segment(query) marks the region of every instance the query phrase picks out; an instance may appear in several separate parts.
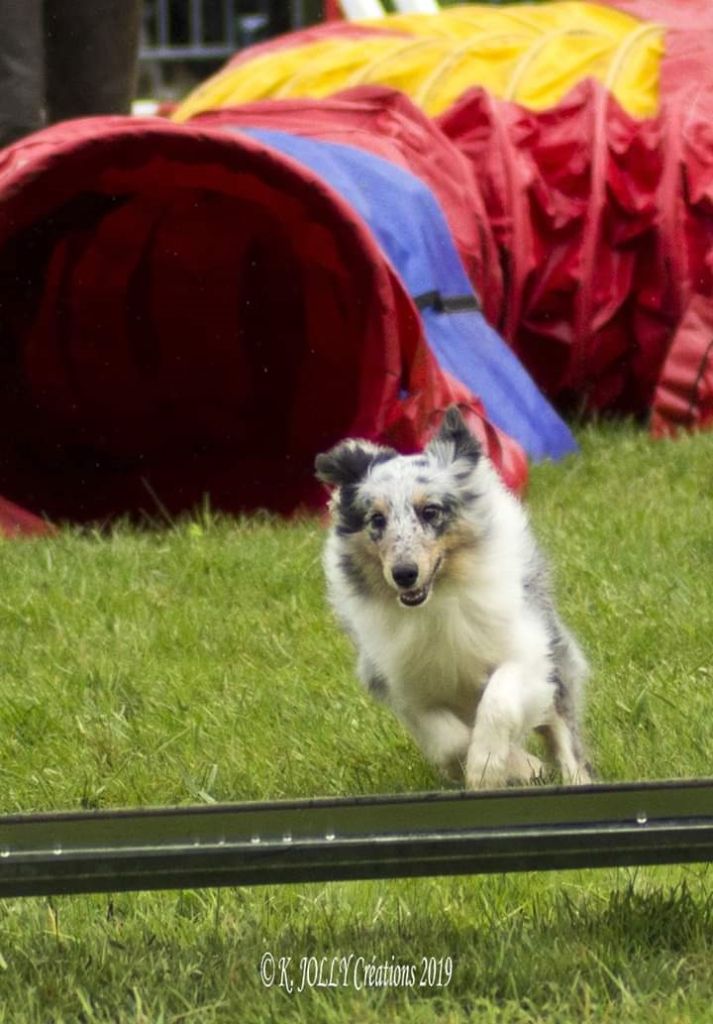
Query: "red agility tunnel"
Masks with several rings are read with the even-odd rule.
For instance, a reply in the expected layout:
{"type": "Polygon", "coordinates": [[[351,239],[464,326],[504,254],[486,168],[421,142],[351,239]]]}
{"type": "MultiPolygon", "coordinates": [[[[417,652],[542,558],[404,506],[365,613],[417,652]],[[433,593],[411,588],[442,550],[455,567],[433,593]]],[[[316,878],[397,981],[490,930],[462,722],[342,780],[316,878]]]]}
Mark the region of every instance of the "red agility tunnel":
{"type": "Polygon", "coordinates": [[[713,424],[713,164],[713,89],[693,86],[670,93],[655,118],[633,119],[601,85],[590,79],[581,82],[555,106],[539,113],[499,99],[480,89],[471,90],[436,122],[472,163],[505,272],[506,296],[498,326],[541,388],[559,406],[618,412],[648,419],[655,434],[675,433],[677,429],[710,428],[713,424]]]}
{"type": "Polygon", "coordinates": [[[527,469],[520,448],[489,424],[476,397],[441,370],[425,342],[418,310],[359,216],[318,177],[263,143],[237,133],[117,117],[57,125],[0,154],[0,494],[14,505],[51,519],[92,520],[128,513],[184,510],[210,495],[212,506],[230,511],[264,507],[283,512],[321,503],[322,494],[312,475],[313,455],[346,435],[359,435],[412,450],[427,440],[448,404],[458,401],[509,483],[521,486],[527,469]]]}

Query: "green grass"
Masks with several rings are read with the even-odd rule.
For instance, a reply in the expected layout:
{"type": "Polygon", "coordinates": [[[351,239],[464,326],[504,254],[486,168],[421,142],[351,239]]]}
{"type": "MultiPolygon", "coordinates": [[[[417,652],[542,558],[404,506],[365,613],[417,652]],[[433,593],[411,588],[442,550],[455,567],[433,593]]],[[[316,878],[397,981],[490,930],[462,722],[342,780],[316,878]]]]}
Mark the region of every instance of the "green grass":
{"type": "MultiPolygon", "coordinates": [[[[261,519],[232,522],[208,515],[151,533],[121,526],[108,538],[66,530],[53,540],[1,543],[0,638],[2,758],[0,762],[0,809],[4,812],[422,790],[441,783],[387,712],[362,694],[353,676],[351,651],[325,609],[320,564],[322,529],[314,520],[290,524],[261,519]]],[[[689,867],[355,883],[3,901],[0,905],[0,1022],[84,1022],[433,1021],[514,1024],[601,1022],[710,1022],[713,1011],[713,903],[710,867],[689,867]],[[446,987],[367,988],[308,989],[300,993],[263,987],[257,967],[264,952],[287,958],[296,984],[301,957],[361,956],[376,963],[419,965],[423,957],[453,957],[453,977],[446,987]]],[[[587,713],[587,737],[598,772],[607,780],[711,775],[713,760],[713,587],[713,434],[655,443],[630,426],[602,425],[581,430],[581,456],[533,470],[529,499],[535,526],[554,562],[561,610],[583,641],[594,667],[587,713]]]]}

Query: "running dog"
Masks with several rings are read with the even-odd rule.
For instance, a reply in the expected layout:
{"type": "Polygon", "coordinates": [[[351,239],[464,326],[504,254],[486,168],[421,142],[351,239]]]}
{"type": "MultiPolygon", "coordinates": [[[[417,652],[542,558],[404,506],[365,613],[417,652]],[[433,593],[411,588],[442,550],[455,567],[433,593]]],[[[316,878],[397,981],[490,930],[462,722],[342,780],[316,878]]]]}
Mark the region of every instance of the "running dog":
{"type": "Polygon", "coordinates": [[[591,780],[579,733],[581,696],[588,663],[555,610],[546,564],[535,542],[522,504],[501,483],[492,464],[454,406],[447,411],[437,435],[421,454],[406,456],[363,440],[346,440],[315,459],[316,476],[333,490],[330,505],[332,523],[323,557],[330,604],[358,650],[358,676],[371,693],[389,706],[413,736],[427,758],[448,775],[464,778],[467,788],[491,788],[538,779],[544,766],[523,746],[532,729],[540,732],[566,783],[585,783],[591,780]]]}

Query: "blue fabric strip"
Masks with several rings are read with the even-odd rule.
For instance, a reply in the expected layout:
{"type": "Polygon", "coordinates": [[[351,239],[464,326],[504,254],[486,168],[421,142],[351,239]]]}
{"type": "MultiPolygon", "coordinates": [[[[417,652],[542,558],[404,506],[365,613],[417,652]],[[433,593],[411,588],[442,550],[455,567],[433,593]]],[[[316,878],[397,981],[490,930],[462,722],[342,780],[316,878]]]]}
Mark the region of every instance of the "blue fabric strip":
{"type": "MultiPolygon", "coordinates": [[[[413,174],[381,157],[345,144],[305,138],[282,131],[234,128],[294,159],[318,175],[346,200],[365,222],[412,297],[435,290],[445,298],[475,294],[439,204],[427,185],[413,174]]],[[[426,338],[440,365],[481,399],[491,422],[518,441],[532,459],[559,458],[578,449],[572,434],[497,331],[488,324],[479,310],[451,313],[425,308],[421,312],[426,338]]]]}

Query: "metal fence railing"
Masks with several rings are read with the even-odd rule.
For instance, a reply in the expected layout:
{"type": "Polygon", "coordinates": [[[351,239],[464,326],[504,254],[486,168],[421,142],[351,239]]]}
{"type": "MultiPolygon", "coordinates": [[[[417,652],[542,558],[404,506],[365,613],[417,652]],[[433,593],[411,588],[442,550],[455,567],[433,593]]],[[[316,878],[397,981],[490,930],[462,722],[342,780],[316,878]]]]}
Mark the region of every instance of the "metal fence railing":
{"type": "Polygon", "coordinates": [[[315,4],[308,0],[145,0],[141,58],[155,60],[194,59],[212,59],[224,57],[261,37],[304,26],[315,19],[315,4]]]}
{"type": "Polygon", "coordinates": [[[145,4],[140,59],[154,61],[222,59],[249,41],[246,37],[257,36],[268,30],[269,14],[265,1],[256,3],[254,11],[247,13],[241,12],[235,0],[148,0],[145,4]]]}
{"type": "Polygon", "coordinates": [[[172,66],[198,65],[204,71],[223,62],[239,49],[284,31],[302,27],[318,19],[321,6],[320,0],[145,0],[139,56],[139,64],[143,78],[148,80],[149,88],[159,94],[172,66]]]}

